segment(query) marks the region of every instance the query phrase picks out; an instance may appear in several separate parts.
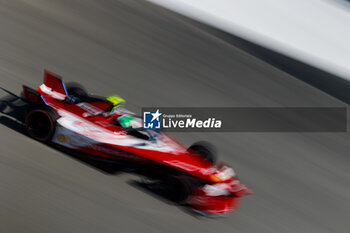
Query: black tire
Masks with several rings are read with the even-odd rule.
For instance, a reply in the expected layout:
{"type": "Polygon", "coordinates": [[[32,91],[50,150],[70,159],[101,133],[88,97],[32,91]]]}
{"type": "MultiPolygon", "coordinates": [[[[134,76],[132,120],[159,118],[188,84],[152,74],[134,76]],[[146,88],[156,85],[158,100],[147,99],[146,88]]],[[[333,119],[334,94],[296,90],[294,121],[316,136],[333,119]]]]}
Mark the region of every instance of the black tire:
{"type": "Polygon", "coordinates": [[[164,191],[163,195],[168,199],[171,201],[178,203],[186,203],[189,199],[192,193],[192,186],[189,177],[183,176],[166,176],[161,180],[161,184],[164,189],[164,191]]]}
{"type": "Polygon", "coordinates": [[[197,154],[208,161],[213,164],[216,164],[217,160],[217,155],[215,147],[211,144],[207,142],[196,142],[188,148],[188,150],[197,154]]]}
{"type": "Polygon", "coordinates": [[[68,95],[73,96],[79,98],[85,97],[86,99],[89,96],[88,93],[84,87],[78,83],[70,82],[68,83],[66,83],[66,87],[68,94],[68,95]]]}
{"type": "Polygon", "coordinates": [[[29,136],[41,142],[47,142],[51,140],[54,134],[56,127],[56,121],[57,115],[56,115],[54,110],[49,107],[45,106],[46,107],[41,107],[29,110],[25,117],[25,122],[26,130],[29,136]]]}

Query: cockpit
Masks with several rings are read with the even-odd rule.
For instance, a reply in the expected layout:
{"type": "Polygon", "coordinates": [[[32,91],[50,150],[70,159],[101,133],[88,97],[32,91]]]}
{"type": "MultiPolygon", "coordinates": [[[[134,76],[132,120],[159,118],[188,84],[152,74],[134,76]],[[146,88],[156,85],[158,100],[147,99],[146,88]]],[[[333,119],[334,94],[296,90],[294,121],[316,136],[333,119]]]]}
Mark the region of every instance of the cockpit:
{"type": "Polygon", "coordinates": [[[142,127],[142,119],[132,115],[128,114],[124,114],[117,116],[113,119],[114,124],[118,126],[123,128],[129,135],[145,140],[153,141],[157,140],[158,136],[162,134],[163,133],[159,130],[155,130],[145,129],[142,127]]]}

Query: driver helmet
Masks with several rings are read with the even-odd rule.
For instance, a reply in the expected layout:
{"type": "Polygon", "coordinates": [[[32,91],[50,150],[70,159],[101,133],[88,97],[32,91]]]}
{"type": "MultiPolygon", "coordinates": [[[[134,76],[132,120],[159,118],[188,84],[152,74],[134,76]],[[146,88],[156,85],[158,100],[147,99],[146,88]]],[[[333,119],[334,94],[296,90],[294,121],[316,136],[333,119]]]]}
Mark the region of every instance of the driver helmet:
{"type": "Polygon", "coordinates": [[[119,96],[117,95],[111,95],[106,97],[106,100],[113,104],[113,107],[111,111],[110,111],[108,115],[110,116],[113,115],[120,106],[125,103],[125,100],[119,96]]]}
{"type": "Polygon", "coordinates": [[[124,128],[130,128],[132,127],[132,123],[134,119],[134,117],[130,115],[123,115],[117,118],[117,119],[120,125],[124,128]]]}

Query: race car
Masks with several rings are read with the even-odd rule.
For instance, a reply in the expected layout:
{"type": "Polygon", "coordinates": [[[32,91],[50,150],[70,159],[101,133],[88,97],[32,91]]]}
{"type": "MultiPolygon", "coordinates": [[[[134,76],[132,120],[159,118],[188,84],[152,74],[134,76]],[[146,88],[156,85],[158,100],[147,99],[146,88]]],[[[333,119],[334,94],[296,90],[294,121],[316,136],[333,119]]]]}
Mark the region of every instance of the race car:
{"type": "Polygon", "coordinates": [[[28,104],[24,119],[27,134],[38,141],[48,143],[86,154],[115,161],[124,161],[150,168],[159,172],[157,179],[162,185],[166,186],[172,201],[182,204],[191,206],[196,212],[207,215],[222,214],[236,209],[239,198],[253,192],[240,182],[233,168],[224,164],[216,165],[216,158],[211,146],[201,143],[195,143],[188,148],[160,130],[144,129],[141,118],[123,107],[124,100],[120,97],[115,95],[102,98],[90,95],[80,84],[65,84],[59,76],[49,71],[44,71],[44,83],[35,89],[23,85],[23,98],[28,104]]]}

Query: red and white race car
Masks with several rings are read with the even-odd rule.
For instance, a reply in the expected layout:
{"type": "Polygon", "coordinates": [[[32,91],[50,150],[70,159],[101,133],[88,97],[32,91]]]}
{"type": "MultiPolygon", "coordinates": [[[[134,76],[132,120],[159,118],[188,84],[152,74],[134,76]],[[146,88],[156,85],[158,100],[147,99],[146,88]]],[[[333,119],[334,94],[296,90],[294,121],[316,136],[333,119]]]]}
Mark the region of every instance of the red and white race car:
{"type": "Polygon", "coordinates": [[[226,213],[235,209],[239,198],[252,192],[240,183],[232,167],[225,165],[215,165],[215,156],[210,146],[200,143],[196,143],[187,148],[164,133],[158,130],[148,130],[142,128],[142,120],[120,106],[122,99],[117,96],[111,96],[107,98],[101,98],[90,96],[80,85],[74,84],[65,86],[61,78],[51,72],[45,71],[44,83],[35,90],[23,85],[23,98],[28,103],[29,107],[25,115],[25,124],[27,133],[33,138],[42,142],[49,142],[59,146],[83,153],[114,160],[131,162],[160,171],[158,179],[171,190],[171,200],[184,204],[189,205],[198,212],[209,215],[226,213]]]}

